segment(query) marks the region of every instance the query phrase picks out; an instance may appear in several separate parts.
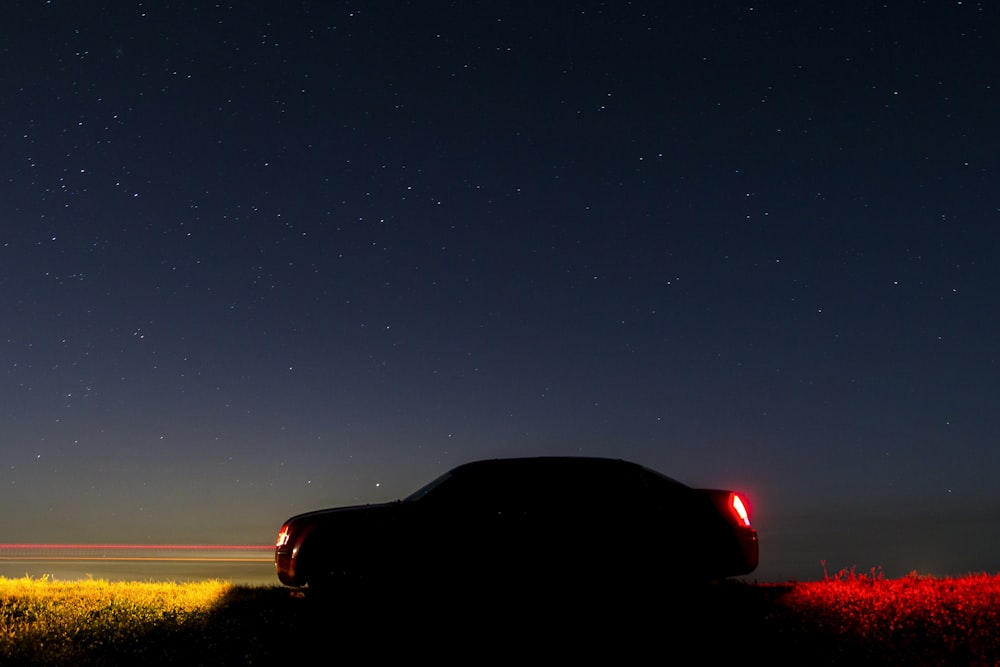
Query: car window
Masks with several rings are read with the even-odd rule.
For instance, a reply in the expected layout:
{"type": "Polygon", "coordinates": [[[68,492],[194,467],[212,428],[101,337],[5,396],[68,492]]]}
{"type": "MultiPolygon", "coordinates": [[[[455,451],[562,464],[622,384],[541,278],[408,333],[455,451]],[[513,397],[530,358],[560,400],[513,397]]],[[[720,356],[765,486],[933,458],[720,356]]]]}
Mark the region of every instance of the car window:
{"type": "Polygon", "coordinates": [[[525,513],[553,512],[557,514],[586,512],[606,514],[626,510],[632,512],[644,508],[654,511],[666,509],[685,499],[688,489],[684,485],[658,473],[640,466],[611,461],[558,461],[523,464],[501,462],[457,468],[437,478],[409,496],[404,500],[451,512],[476,513],[516,512],[525,513]]]}

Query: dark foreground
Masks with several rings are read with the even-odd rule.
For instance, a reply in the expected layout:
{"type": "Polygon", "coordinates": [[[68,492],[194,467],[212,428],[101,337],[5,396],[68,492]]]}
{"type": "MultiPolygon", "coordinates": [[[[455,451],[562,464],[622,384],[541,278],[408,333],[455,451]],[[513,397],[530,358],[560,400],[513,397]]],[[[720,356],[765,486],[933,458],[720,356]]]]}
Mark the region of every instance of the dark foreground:
{"type": "MultiPolygon", "coordinates": [[[[234,586],[211,610],[197,615],[155,618],[124,640],[109,631],[110,641],[102,641],[100,623],[87,631],[86,650],[57,652],[66,661],[57,663],[20,656],[0,656],[0,664],[144,665],[334,665],[397,661],[474,664],[486,661],[585,660],[621,664],[741,664],[762,662],[768,665],[991,665],[1000,662],[1000,635],[997,631],[996,577],[960,589],[930,580],[881,582],[861,580],[757,585],[730,581],[698,586],[671,585],[655,591],[638,584],[625,590],[580,586],[567,590],[469,584],[444,589],[430,588],[402,593],[369,586],[319,597],[307,591],[273,587],[234,586]]],[[[82,642],[82,638],[50,637],[47,642],[82,642]]]]}

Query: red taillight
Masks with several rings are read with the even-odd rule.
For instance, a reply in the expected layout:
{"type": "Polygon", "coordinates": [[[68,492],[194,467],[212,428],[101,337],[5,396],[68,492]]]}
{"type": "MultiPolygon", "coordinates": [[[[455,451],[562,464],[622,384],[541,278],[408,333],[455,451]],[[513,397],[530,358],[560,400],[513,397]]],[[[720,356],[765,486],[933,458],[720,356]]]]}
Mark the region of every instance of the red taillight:
{"type": "Polygon", "coordinates": [[[283,547],[288,543],[290,536],[289,529],[287,525],[283,526],[277,538],[276,545],[277,548],[283,547]]]}
{"type": "Polygon", "coordinates": [[[739,495],[733,492],[730,497],[730,506],[739,521],[745,526],[750,526],[749,511],[747,505],[739,495]]]}

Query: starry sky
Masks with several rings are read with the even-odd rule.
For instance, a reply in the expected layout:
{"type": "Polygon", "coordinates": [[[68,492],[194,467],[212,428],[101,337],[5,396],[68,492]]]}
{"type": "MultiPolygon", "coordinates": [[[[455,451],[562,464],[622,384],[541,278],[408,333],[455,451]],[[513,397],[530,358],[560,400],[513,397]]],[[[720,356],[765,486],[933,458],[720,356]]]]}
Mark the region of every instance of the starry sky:
{"type": "Polygon", "coordinates": [[[598,455],[631,459],[694,486],[736,488],[748,494],[761,542],[761,580],[813,579],[842,568],[882,568],[890,576],[1000,571],[1000,365],[1000,272],[1000,7],[988,2],[441,2],[86,2],[17,0],[6,4],[0,36],[0,496],[2,541],[270,544],[285,517],[306,509],[400,498],[450,467],[476,458],[544,454],[598,455]]]}

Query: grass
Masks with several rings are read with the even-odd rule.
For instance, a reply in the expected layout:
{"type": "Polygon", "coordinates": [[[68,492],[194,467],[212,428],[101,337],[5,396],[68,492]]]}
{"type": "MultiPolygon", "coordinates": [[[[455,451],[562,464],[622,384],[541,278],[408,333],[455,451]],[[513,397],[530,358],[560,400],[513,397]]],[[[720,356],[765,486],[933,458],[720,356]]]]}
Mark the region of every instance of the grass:
{"type": "Polygon", "coordinates": [[[622,665],[653,650],[667,655],[693,653],[704,663],[761,656],[767,664],[845,664],[1000,665],[1000,576],[986,574],[942,579],[912,575],[891,581],[875,571],[859,575],[851,570],[814,582],[755,584],[730,581],[703,588],[659,591],[635,590],[595,600],[583,585],[571,600],[539,591],[492,591],[488,596],[467,585],[460,590],[424,589],[421,597],[395,597],[385,590],[325,598],[277,586],[242,586],[216,580],[192,583],[69,581],[0,578],[0,665],[143,665],[237,665],[294,663],[318,653],[331,662],[417,657],[429,651],[459,656],[458,646],[474,646],[479,658],[532,655],[557,657],[610,655],[622,665]]]}
{"type": "Polygon", "coordinates": [[[221,581],[207,581],[187,584],[165,583],[112,583],[101,580],[65,582],[48,579],[0,579],[0,654],[3,658],[2,664],[36,664],[43,665],[76,664],[82,658],[102,655],[139,658],[150,651],[151,640],[208,631],[212,609],[232,590],[231,584],[221,581]]]}
{"type": "Polygon", "coordinates": [[[779,617],[783,632],[803,637],[833,658],[844,662],[888,664],[901,661],[910,664],[955,665],[1000,665],[1000,576],[981,574],[942,579],[911,574],[901,579],[886,579],[875,569],[866,574],[844,571],[818,582],[795,583],[778,600],[772,613],[779,617]]]}

